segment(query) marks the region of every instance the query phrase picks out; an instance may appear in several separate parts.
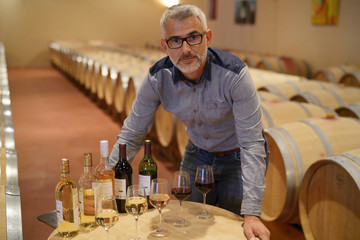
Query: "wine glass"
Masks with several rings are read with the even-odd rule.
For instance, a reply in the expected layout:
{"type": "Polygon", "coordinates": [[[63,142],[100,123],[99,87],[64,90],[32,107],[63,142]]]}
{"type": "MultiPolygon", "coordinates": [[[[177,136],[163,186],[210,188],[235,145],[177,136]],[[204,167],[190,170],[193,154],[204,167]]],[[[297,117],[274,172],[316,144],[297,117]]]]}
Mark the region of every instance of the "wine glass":
{"type": "Polygon", "coordinates": [[[203,197],[203,207],[202,211],[198,217],[198,218],[205,219],[211,218],[211,215],[207,212],[206,207],[206,194],[211,191],[214,187],[214,177],[213,170],[212,166],[208,165],[201,165],[197,167],[195,181],[195,187],[202,193],[203,197]]]}
{"type": "Polygon", "coordinates": [[[176,171],[174,175],[172,182],[172,186],[171,191],[172,195],[179,200],[180,204],[180,218],[175,220],[174,223],[173,221],[174,226],[181,227],[189,225],[189,222],[182,217],[182,201],[186,199],[191,195],[192,191],[190,183],[190,179],[189,174],[187,171],[176,171]]]}
{"type": "Polygon", "coordinates": [[[162,178],[156,178],[151,181],[150,195],[149,200],[150,204],[157,208],[159,212],[159,217],[160,227],[151,233],[151,236],[156,237],[165,237],[169,235],[169,231],[162,228],[161,215],[161,211],[166,207],[170,200],[169,191],[169,184],[167,180],[162,178]]]}
{"type": "Polygon", "coordinates": [[[134,238],[129,238],[132,240],[145,240],[144,238],[140,237],[138,237],[137,226],[138,219],[140,215],[141,215],[147,211],[148,207],[145,189],[143,186],[137,185],[132,185],[127,188],[127,194],[126,198],[125,209],[127,213],[134,216],[135,218],[135,225],[136,229],[134,238]]]}
{"type": "Polygon", "coordinates": [[[105,229],[107,233],[107,239],[109,239],[109,230],[118,220],[119,216],[116,203],[115,197],[112,195],[100,195],[98,199],[97,200],[96,209],[95,220],[98,225],[100,225],[105,228],[105,229]]]}

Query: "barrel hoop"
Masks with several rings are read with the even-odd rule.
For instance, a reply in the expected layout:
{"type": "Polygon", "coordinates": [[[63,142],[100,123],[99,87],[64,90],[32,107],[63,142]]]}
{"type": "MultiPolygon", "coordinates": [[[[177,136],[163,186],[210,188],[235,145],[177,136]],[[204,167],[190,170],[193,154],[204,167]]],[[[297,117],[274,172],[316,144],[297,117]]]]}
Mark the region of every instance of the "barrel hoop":
{"type": "Polygon", "coordinates": [[[354,75],[354,76],[358,81],[360,84],[360,72],[353,72],[350,74],[354,75]]]}
{"type": "Polygon", "coordinates": [[[317,125],[312,122],[308,120],[301,120],[299,121],[303,122],[308,125],[316,132],[320,139],[323,145],[327,155],[330,156],[334,155],[333,152],[331,145],[325,134],[323,132],[317,125]]]}
{"type": "Polygon", "coordinates": [[[344,104],[340,96],[332,89],[327,89],[327,91],[329,91],[332,95],[333,93],[333,95],[336,99],[340,106],[344,106],[344,104]]]}
{"type": "MultiPolygon", "coordinates": [[[[290,213],[290,209],[289,205],[292,204],[296,203],[295,199],[296,189],[296,182],[294,177],[295,175],[295,167],[293,161],[283,161],[286,171],[286,197],[284,205],[280,215],[278,217],[279,220],[283,220],[284,218],[288,217],[290,213]]],[[[265,133],[266,132],[277,142],[283,143],[283,139],[284,139],[279,132],[279,127],[275,127],[277,128],[269,128],[265,129],[265,133]]],[[[287,145],[285,144],[278,144],[277,146],[279,147],[283,160],[292,159],[292,156],[290,151],[287,145]]]]}
{"type": "MultiPolygon", "coordinates": [[[[360,173],[358,169],[356,168],[354,168],[354,164],[348,161],[344,161],[343,157],[340,156],[342,155],[345,157],[349,157],[345,154],[340,154],[338,155],[325,158],[325,160],[332,160],[339,164],[341,166],[351,175],[360,190],[360,173]]],[[[358,164],[359,164],[357,160],[356,162],[358,164]]],[[[352,158],[349,159],[353,160],[352,158]]],[[[349,153],[348,155],[350,155],[349,153]]]]}
{"type": "Polygon", "coordinates": [[[293,81],[289,80],[288,79],[288,83],[293,87],[297,94],[300,94],[301,92],[299,88],[293,81]]]}
{"type": "Polygon", "coordinates": [[[349,109],[353,111],[356,115],[360,117],[360,108],[358,108],[353,104],[350,105],[346,107],[350,108],[349,109]]]}
{"type": "Polygon", "coordinates": [[[269,85],[265,87],[268,89],[269,89],[269,91],[279,96],[281,96],[281,98],[285,99],[289,99],[285,96],[284,96],[278,88],[277,86],[273,85],[269,85]]]}
{"type": "Polygon", "coordinates": [[[263,76],[262,74],[258,74],[258,76],[265,87],[266,85],[267,87],[268,82],[266,80],[263,76]]]}
{"type": "Polygon", "coordinates": [[[268,127],[270,127],[274,126],[274,124],[270,115],[268,111],[262,106],[261,105],[261,109],[264,116],[267,121],[268,125],[268,127]]]}
{"type": "Polygon", "coordinates": [[[305,107],[303,103],[299,102],[297,102],[300,107],[304,110],[309,118],[313,117],[309,109],[305,107]]]}
{"type": "Polygon", "coordinates": [[[335,77],[330,71],[326,70],[324,70],[324,71],[326,75],[332,84],[333,83],[337,83],[335,77]]]}
{"type": "Polygon", "coordinates": [[[344,156],[350,159],[360,166],[360,159],[359,157],[349,153],[342,153],[338,155],[343,156],[344,156]]]}
{"type": "Polygon", "coordinates": [[[306,100],[310,103],[315,104],[322,107],[324,106],[322,104],[318,97],[311,92],[304,92],[303,94],[303,98],[304,96],[306,100]]]}

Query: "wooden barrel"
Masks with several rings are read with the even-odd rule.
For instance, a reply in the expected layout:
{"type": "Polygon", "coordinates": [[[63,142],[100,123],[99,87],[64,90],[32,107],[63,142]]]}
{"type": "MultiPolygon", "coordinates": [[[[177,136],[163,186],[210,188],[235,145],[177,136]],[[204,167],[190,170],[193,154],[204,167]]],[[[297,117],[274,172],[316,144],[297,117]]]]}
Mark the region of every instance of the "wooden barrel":
{"type": "Polygon", "coordinates": [[[104,95],[105,103],[106,103],[108,107],[112,107],[114,102],[115,89],[118,84],[120,84],[117,82],[121,80],[119,72],[114,68],[110,68],[107,76],[104,88],[104,95]]]}
{"type": "Polygon", "coordinates": [[[286,82],[294,82],[299,81],[303,78],[301,77],[288,74],[284,74],[263,70],[251,68],[249,68],[249,71],[253,81],[255,85],[258,90],[265,86],[272,85],[277,85],[286,82]]]}
{"type": "Polygon", "coordinates": [[[273,56],[263,56],[262,58],[261,56],[261,61],[258,63],[257,68],[267,70],[276,72],[281,73],[285,73],[285,68],[282,61],[277,57],[273,56]]]}
{"type": "Polygon", "coordinates": [[[119,72],[117,81],[116,82],[114,97],[114,107],[115,111],[119,114],[123,114],[125,110],[125,98],[126,90],[128,86],[129,79],[127,75],[123,72],[119,72]]]}
{"type": "Polygon", "coordinates": [[[162,147],[166,147],[169,146],[172,141],[175,141],[176,127],[176,117],[171,113],[167,111],[160,105],[156,112],[154,122],[156,133],[158,140],[162,147]]]}
{"type": "Polygon", "coordinates": [[[344,86],[349,86],[356,87],[360,88],[360,69],[357,71],[355,71],[347,73],[341,78],[340,83],[346,85],[344,86]]]}
{"type": "Polygon", "coordinates": [[[353,103],[360,102],[360,89],[351,87],[341,87],[334,89],[319,89],[311,91],[298,94],[292,97],[291,100],[294,101],[306,102],[318,105],[323,107],[327,107],[334,110],[340,107],[348,105],[353,103]]]}
{"type": "Polygon", "coordinates": [[[260,88],[259,89],[259,90],[268,91],[276,94],[281,96],[285,99],[290,99],[296,95],[304,92],[311,91],[318,89],[334,89],[338,88],[338,86],[334,84],[322,82],[320,81],[311,81],[304,79],[299,80],[301,81],[291,81],[274,84],[266,85],[260,88]]]}
{"type": "Polygon", "coordinates": [[[273,101],[288,100],[282,96],[280,96],[276,94],[266,91],[259,90],[258,93],[259,97],[261,101],[273,101]]]}
{"type": "Polygon", "coordinates": [[[109,73],[109,67],[103,64],[101,67],[101,74],[98,74],[98,76],[96,79],[96,96],[98,100],[103,100],[105,95],[105,84],[107,80],[109,73]]]}
{"type": "Polygon", "coordinates": [[[97,83],[99,75],[103,74],[101,72],[102,66],[101,68],[101,63],[97,61],[95,61],[93,67],[93,72],[90,78],[90,91],[91,95],[96,96],[97,90],[97,83]]]}
{"type": "Polygon", "coordinates": [[[360,148],[333,156],[326,157],[312,164],[307,170],[300,189],[299,208],[301,223],[305,236],[307,240],[324,239],[330,240],[347,239],[359,239],[360,233],[360,148]]]}
{"type": "Polygon", "coordinates": [[[186,128],[184,123],[178,119],[176,119],[176,137],[178,149],[181,156],[182,157],[184,153],[186,147],[188,143],[188,139],[189,140],[186,132],[186,128]]]}
{"type": "Polygon", "coordinates": [[[90,90],[91,84],[91,79],[94,74],[94,61],[92,59],[88,59],[87,64],[87,71],[85,75],[84,83],[83,84],[86,90],[90,90]]]}
{"type": "Polygon", "coordinates": [[[358,69],[358,67],[354,65],[338,65],[340,66],[336,66],[323,69],[316,72],[312,78],[315,79],[326,82],[337,83],[339,83],[341,79],[345,74],[353,71],[358,69]]]}
{"type": "Polygon", "coordinates": [[[306,61],[299,59],[292,58],[290,57],[285,57],[283,56],[278,58],[282,61],[283,64],[285,69],[285,73],[288,74],[296,75],[305,77],[306,78],[311,78],[311,70],[310,66],[306,61]]]}
{"type": "Polygon", "coordinates": [[[360,119],[360,102],[356,103],[354,103],[349,105],[340,107],[336,109],[337,114],[340,116],[346,117],[350,117],[360,119]]]}
{"type": "Polygon", "coordinates": [[[269,164],[266,176],[266,186],[264,194],[262,206],[263,210],[262,214],[262,218],[267,221],[275,221],[299,223],[298,201],[299,189],[304,173],[309,166],[316,161],[322,158],[357,148],[360,144],[360,122],[354,119],[338,117],[339,118],[313,118],[289,123],[266,129],[265,130],[266,137],[268,141],[270,154],[269,157],[269,164]]]}
{"type": "Polygon", "coordinates": [[[271,127],[299,120],[302,120],[314,117],[325,117],[329,112],[328,110],[312,104],[296,102],[288,101],[261,101],[261,109],[263,114],[263,118],[262,120],[265,128],[271,127]]]}

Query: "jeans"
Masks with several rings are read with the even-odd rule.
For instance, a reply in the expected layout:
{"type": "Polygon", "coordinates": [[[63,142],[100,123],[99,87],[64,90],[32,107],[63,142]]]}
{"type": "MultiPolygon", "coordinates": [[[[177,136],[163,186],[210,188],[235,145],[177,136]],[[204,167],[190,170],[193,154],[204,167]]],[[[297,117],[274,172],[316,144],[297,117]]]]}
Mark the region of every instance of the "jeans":
{"type": "Polygon", "coordinates": [[[198,148],[190,141],[189,141],[182,160],[180,169],[189,172],[191,184],[192,192],[191,196],[186,200],[203,203],[203,199],[202,194],[196,189],[194,184],[197,166],[202,165],[210,165],[213,167],[215,186],[206,196],[206,204],[215,205],[239,215],[241,207],[243,191],[242,182],[242,172],[241,167],[240,152],[234,152],[228,155],[223,155],[219,156],[198,148]]]}

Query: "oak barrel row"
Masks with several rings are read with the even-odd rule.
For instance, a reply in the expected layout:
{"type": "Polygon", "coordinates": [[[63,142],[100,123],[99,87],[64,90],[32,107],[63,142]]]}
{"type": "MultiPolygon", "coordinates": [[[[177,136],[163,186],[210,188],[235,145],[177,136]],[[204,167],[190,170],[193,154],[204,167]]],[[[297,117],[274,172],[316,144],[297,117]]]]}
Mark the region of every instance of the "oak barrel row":
{"type": "Polygon", "coordinates": [[[0,239],[5,239],[14,240],[23,238],[22,233],[21,203],[20,198],[20,189],[18,183],[18,176],[17,153],[15,148],[14,129],[12,121],[11,101],[10,94],[5,53],[5,45],[0,41],[0,122],[1,126],[0,135],[0,203],[0,239]]]}
{"type": "MultiPolygon", "coordinates": [[[[346,117],[338,117],[335,107],[326,106],[327,100],[322,104],[317,105],[309,102],[291,101],[291,94],[300,94],[304,92],[312,92],[327,89],[337,93],[345,89],[348,90],[347,94],[341,95],[342,101],[352,106],[359,102],[357,94],[349,94],[357,91],[352,88],[342,87],[341,85],[306,79],[306,78],[287,74],[283,74],[251,68],[250,71],[259,93],[263,115],[263,121],[266,128],[266,135],[269,141],[270,153],[270,160],[267,175],[267,187],[265,191],[263,205],[263,220],[277,222],[285,222],[299,224],[306,221],[304,231],[307,238],[319,234],[312,224],[320,219],[313,218],[314,214],[307,208],[299,216],[299,203],[300,193],[303,177],[312,169],[312,165],[331,157],[351,151],[360,147],[358,135],[360,127],[358,120],[346,117]],[[273,90],[277,88],[286,90],[273,90]]],[[[158,143],[170,146],[173,142],[177,142],[178,150],[181,154],[187,141],[185,129],[182,123],[171,114],[160,108],[156,115],[155,121],[165,129],[166,137],[158,143]]],[[[329,224],[343,226],[335,220],[337,215],[342,212],[335,206],[344,206],[348,204],[337,200],[339,205],[332,205],[333,210],[331,220],[329,224]]],[[[348,218],[357,224],[359,214],[357,207],[348,210],[354,214],[348,218]]],[[[356,194],[360,190],[356,185],[346,186],[347,182],[351,182],[351,177],[345,184],[345,190],[356,194]]],[[[316,199],[316,191],[304,191],[309,199],[316,199]]],[[[349,233],[345,236],[354,236],[358,234],[357,229],[347,228],[349,233]]],[[[355,198],[351,198],[355,205],[360,201],[355,198]]],[[[339,228],[334,228],[334,231],[339,231],[339,228]]],[[[157,128],[154,123],[153,128],[157,128]]],[[[328,180],[323,180],[325,184],[328,180]]],[[[325,206],[329,205],[325,201],[325,206]]],[[[317,209],[321,212],[321,207],[317,209]]],[[[307,202],[303,199],[302,203],[307,202]]],[[[346,192],[340,195],[346,195],[346,192]]],[[[354,226],[350,224],[346,226],[354,226]]]]}

